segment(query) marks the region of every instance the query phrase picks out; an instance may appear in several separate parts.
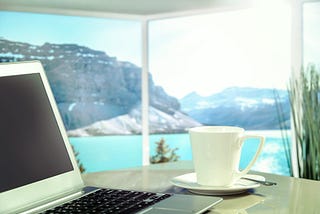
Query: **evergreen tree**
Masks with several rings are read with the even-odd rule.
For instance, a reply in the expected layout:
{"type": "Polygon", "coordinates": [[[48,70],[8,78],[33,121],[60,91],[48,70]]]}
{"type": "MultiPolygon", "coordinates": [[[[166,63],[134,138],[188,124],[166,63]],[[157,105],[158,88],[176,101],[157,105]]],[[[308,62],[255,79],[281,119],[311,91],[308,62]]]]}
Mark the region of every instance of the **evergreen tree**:
{"type": "Polygon", "coordinates": [[[164,139],[162,137],[159,142],[156,142],[157,145],[156,150],[156,155],[155,155],[150,158],[150,162],[153,164],[169,162],[173,162],[178,161],[180,157],[175,153],[178,149],[179,148],[172,149],[168,147],[170,146],[166,144],[164,139]]]}
{"type": "Polygon", "coordinates": [[[75,151],[74,146],[73,148],[73,144],[72,146],[71,144],[73,152],[76,158],[76,162],[77,161],[80,172],[83,173],[85,172],[85,169],[83,165],[80,161],[78,157],[79,153],[80,152],[75,151]]]}

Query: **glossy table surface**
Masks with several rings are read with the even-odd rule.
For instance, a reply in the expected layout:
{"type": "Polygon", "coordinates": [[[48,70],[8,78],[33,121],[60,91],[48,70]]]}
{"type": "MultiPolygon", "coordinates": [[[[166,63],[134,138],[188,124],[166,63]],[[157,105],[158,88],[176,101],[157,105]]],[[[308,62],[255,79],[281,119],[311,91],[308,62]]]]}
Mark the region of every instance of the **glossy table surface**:
{"type": "MultiPolygon", "coordinates": [[[[220,203],[211,209],[210,213],[291,213],[320,213],[320,181],[315,181],[271,174],[258,172],[249,172],[252,174],[262,175],[268,180],[276,182],[276,186],[260,186],[254,189],[249,190],[243,193],[227,196],[221,196],[224,200],[220,203]]],[[[192,194],[187,190],[173,185],[169,182],[174,177],[188,173],[193,172],[193,166],[191,160],[171,163],[150,165],[146,166],[123,170],[107,171],[83,174],[83,178],[86,184],[92,186],[105,187],[135,190],[151,191],[156,192],[166,192],[182,194],[192,194]]]]}

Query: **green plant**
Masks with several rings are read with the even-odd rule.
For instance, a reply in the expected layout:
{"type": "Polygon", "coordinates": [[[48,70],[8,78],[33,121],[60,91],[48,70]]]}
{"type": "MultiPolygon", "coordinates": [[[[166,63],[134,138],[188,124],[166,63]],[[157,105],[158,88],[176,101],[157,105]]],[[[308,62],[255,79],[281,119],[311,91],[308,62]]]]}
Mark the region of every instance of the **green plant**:
{"type": "Polygon", "coordinates": [[[320,78],[320,74],[314,65],[309,65],[306,70],[302,69],[299,74],[293,74],[290,80],[288,89],[291,109],[293,129],[293,136],[295,143],[295,156],[292,158],[296,158],[299,177],[316,180],[320,180],[320,105],[319,100],[320,78]]]}
{"type": "Polygon", "coordinates": [[[156,155],[155,155],[150,158],[150,162],[153,164],[159,163],[172,162],[178,161],[180,157],[175,153],[178,148],[172,149],[168,147],[170,146],[166,144],[164,139],[162,137],[159,142],[156,142],[157,145],[156,150],[156,155]]]}
{"type": "Polygon", "coordinates": [[[275,104],[278,117],[279,127],[281,131],[282,143],[285,153],[286,163],[289,170],[290,176],[293,176],[293,171],[291,157],[292,153],[291,152],[291,143],[288,132],[289,131],[288,128],[287,121],[285,118],[285,112],[281,103],[280,99],[279,94],[276,89],[275,91],[274,89],[275,104]]]}

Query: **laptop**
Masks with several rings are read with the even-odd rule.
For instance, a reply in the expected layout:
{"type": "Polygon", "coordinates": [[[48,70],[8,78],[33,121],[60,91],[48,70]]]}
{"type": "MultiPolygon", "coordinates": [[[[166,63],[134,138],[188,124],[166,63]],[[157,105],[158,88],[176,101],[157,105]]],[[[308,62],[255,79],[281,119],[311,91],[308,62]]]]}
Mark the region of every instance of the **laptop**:
{"type": "MultiPolygon", "coordinates": [[[[30,62],[0,63],[0,168],[1,172],[0,181],[0,213],[40,213],[44,212],[51,213],[58,213],[56,207],[63,209],[65,204],[72,204],[76,201],[89,198],[92,202],[99,201],[100,198],[104,197],[104,203],[108,203],[109,198],[101,196],[110,192],[119,191],[128,195],[127,202],[131,201],[134,194],[141,194],[142,192],[112,189],[102,189],[85,186],[80,173],[62,121],[45,73],[39,60],[30,62]]],[[[138,210],[128,209],[122,213],[201,213],[223,200],[219,197],[154,193],[147,193],[156,195],[159,199],[138,210]]],[[[86,213],[109,213],[105,210],[87,207],[86,213]]],[[[127,204],[122,202],[122,207],[126,208],[127,204]]],[[[144,203],[150,202],[148,198],[144,203]]],[[[91,201],[86,203],[91,206],[91,201]]]]}

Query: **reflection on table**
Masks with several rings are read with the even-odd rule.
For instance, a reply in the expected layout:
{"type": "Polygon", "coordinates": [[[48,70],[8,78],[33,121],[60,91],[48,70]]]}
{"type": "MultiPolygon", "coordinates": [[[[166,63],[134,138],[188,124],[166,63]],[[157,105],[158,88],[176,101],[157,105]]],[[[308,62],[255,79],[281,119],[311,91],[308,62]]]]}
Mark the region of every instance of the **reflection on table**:
{"type": "MultiPolygon", "coordinates": [[[[268,180],[276,182],[277,186],[262,186],[252,189],[240,194],[225,196],[221,196],[224,198],[223,202],[212,208],[211,213],[317,213],[320,209],[320,182],[309,180],[258,172],[251,172],[249,173],[263,176],[268,180]]],[[[93,173],[83,174],[83,179],[87,185],[102,187],[110,187],[124,189],[174,193],[183,194],[192,194],[186,189],[174,186],[170,181],[174,177],[188,173],[193,172],[193,166],[191,161],[180,161],[178,162],[152,165],[129,169],[124,170],[108,171],[93,173]]]]}

